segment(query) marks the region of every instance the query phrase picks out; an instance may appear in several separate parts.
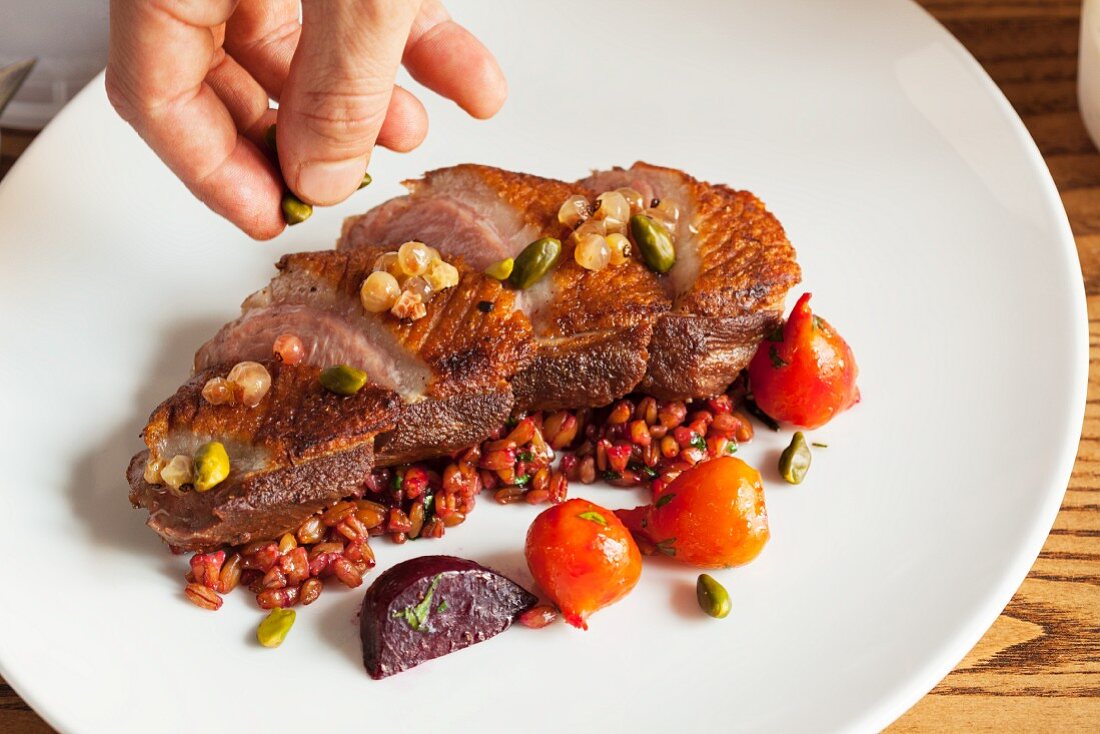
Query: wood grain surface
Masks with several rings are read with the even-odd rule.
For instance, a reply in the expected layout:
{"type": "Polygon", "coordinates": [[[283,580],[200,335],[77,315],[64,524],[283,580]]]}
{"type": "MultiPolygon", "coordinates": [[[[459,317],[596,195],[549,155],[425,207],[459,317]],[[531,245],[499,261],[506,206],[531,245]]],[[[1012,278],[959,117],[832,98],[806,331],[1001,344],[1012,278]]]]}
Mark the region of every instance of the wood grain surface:
{"type": "MultiPolygon", "coordinates": [[[[1100,355],[1100,155],[1089,139],[1079,117],[1076,99],[1076,75],[1080,0],[918,0],[972,52],[1005,93],[1030,130],[1052,172],[1069,215],[1081,259],[1089,308],[1092,364],[1085,423],[1075,469],[1056,523],[1030,574],[997,621],[952,673],[890,728],[894,732],[988,731],[993,732],[1100,732],[1100,370],[1096,370],[1100,355]]],[[[0,732],[46,732],[51,731],[6,684],[0,681],[0,732]]],[[[3,131],[0,177],[33,136],[3,131]]]]}

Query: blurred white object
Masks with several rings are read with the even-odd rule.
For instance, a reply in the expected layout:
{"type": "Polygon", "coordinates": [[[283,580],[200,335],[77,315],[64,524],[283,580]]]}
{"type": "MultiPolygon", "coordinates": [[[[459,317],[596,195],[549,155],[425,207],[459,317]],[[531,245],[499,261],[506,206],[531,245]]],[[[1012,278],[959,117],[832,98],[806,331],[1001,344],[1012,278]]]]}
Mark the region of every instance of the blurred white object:
{"type": "Polygon", "coordinates": [[[1084,0],[1082,11],[1079,54],[1078,89],[1078,102],[1084,122],[1095,144],[1100,148],[1100,0],[1084,0]]]}
{"type": "Polygon", "coordinates": [[[108,0],[0,0],[0,68],[28,57],[38,57],[38,63],[18,93],[0,117],[0,125],[32,129],[41,128],[89,81],[106,65],[108,33],[108,0]]]}

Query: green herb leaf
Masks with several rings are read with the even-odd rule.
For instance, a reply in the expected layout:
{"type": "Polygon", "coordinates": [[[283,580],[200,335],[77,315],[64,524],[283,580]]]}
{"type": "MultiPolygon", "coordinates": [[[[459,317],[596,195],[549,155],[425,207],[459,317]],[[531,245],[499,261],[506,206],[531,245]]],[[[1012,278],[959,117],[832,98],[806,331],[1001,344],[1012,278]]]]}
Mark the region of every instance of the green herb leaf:
{"type": "Polygon", "coordinates": [[[773,367],[779,369],[788,365],[788,363],[779,356],[776,346],[770,344],[769,349],[769,357],[773,367]]]}
{"type": "Polygon", "coordinates": [[[607,526],[607,521],[600,513],[591,510],[579,514],[578,517],[598,524],[605,527],[607,526]]]}
{"type": "Polygon", "coordinates": [[[677,538],[668,538],[657,543],[656,548],[660,553],[669,557],[675,557],[676,551],[674,544],[677,538]]]}
{"type": "Polygon", "coordinates": [[[435,610],[439,613],[446,611],[448,607],[446,600],[442,600],[435,610]]]}
{"type": "Polygon", "coordinates": [[[396,618],[404,618],[405,622],[415,631],[422,631],[426,624],[431,610],[431,604],[434,593],[442,574],[437,574],[433,579],[424,597],[417,605],[407,607],[403,610],[396,611],[393,615],[396,618]]]}
{"type": "Polygon", "coordinates": [[[529,475],[523,475],[521,476],[517,476],[514,481],[514,485],[517,486],[523,487],[530,483],[532,477],[529,475]]]}
{"type": "Polygon", "coordinates": [[[813,447],[820,448],[828,448],[828,444],[816,442],[814,442],[811,444],[813,447]]]}
{"type": "Polygon", "coordinates": [[[707,448],[706,440],[700,435],[696,434],[692,439],[690,443],[691,446],[705,451],[707,448]]]}
{"type": "Polygon", "coordinates": [[[614,471],[609,469],[602,473],[602,478],[607,481],[612,481],[621,479],[622,477],[621,473],[614,471]]]}
{"type": "Polygon", "coordinates": [[[525,451],[517,453],[516,458],[519,461],[527,462],[531,462],[534,458],[533,452],[529,451],[525,451]]]}
{"type": "Polygon", "coordinates": [[[738,449],[738,445],[735,441],[729,440],[726,445],[725,452],[727,454],[732,454],[736,453],[738,449]]]}
{"type": "Polygon", "coordinates": [[[404,480],[403,475],[399,474],[395,474],[393,481],[394,490],[399,491],[403,488],[404,480]]]}
{"type": "Polygon", "coordinates": [[[662,496],[656,501],[655,506],[656,508],[660,508],[672,501],[676,497],[675,493],[670,493],[662,496]]]}

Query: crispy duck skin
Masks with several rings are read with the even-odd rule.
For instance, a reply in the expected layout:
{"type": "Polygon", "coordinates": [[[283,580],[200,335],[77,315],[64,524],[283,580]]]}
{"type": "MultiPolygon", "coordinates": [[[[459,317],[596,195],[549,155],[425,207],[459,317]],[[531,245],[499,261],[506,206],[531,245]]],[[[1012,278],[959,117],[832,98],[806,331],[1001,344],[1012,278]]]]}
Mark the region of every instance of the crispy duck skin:
{"type": "Polygon", "coordinates": [[[390,390],[369,386],[350,397],[327,392],[318,382],[319,368],[308,366],[286,366],[272,360],[265,364],[272,376],[271,389],[258,406],[211,405],[200,394],[208,378],[225,374],[232,365],[221,365],[199,372],[154,411],[142,435],[148,448],[133,457],[127,472],[131,504],[149,511],[148,523],[169,545],[186,550],[206,550],[225,544],[238,544],[272,537],[295,527],[311,513],[355,492],[372,468],[374,436],[393,428],[403,408],[401,399],[390,390]],[[199,446],[212,439],[224,443],[230,459],[230,476],[209,491],[178,490],[145,482],[143,475],[148,459],[168,461],[177,454],[192,456],[199,446]]]}
{"type": "Polygon", "coordinates": [[[579,183],[600,191],[622,187],[636,188],[646,199],[673,200],[682,211],[674,234],[677,260],[671,271],[662,280],[672,301],[672,309],[656,320],[647,372],[637,389],[665,400],[712,396],[725,389],[750,360],[760,340],[781,322],[786,292],[800,281],[801,273],[792,248],[780,223],[753,194],[699,181],[681,171],[638,162],[630,168],[596,172],[579,183]]]}
{"type": "Polygon", "coordinates": [[[246,300],[242,317],[222,328],[196,355],[196,366],[256,359],[269,352],[276,336],[289,330],[303,340],[307,363],[322,367],[345,363],[365,370],[377,384],[400,393],[406,404],[396,428],[378,437],[376,463],[383,466],[444,454],[477,443],[509,416],[514,403],[509,378],[533,360],[535,349],[528,320],[514,308],[514,294],[495,280],[474,272],[464,272],[457,286],[438,292],[427,304],[427,316],[413,321],[399,320],[389,314],[365,313],[359,301],[358,288],[385,249],[369,247],[347,252],[326,251],[286,255],[278,264],[279,273],[267,288],[246,300]]]}
{"type": "Polygon", "coordinates": [[[143,434],[148,449],[134,457],[127,472],[133,505],[149,510],[151,527],[176,548],[196,550],[275,537],[319,509],[356,492],[371,469],[443,455],[480,442],[514,411],[598,407],[638,389],[663,399],[706,397],[723,391],[750,359],[760,340],[780,322],[785,295],[801,278],[794,251],[778,221],[753,194],[699,181],[678,170],[638,163],[569,183],[477,165],[462,165],[434,171],[406,184],[410,193],[346,221],[337,250],[288,255],[279,260],[277,277],[243,303],[241,316],[225,326],[195,354],[196,375],[155,410],[143,434]],[[593,200],[600,192],[625,186],[676,203],[682,212],[674,231],[677,261],[668,275],[656,276],[637,259],[593,272],[575,263],[570,231],[556,219],[563,200],[575,193],[593,200]],[[380,254],[417,239],[439,249],[462,273],[459,284],[434,295],[424,318],[408,321],[363,310],[357,292],[380,254]],[[146,461],[191,454],[208,439],[224,442],[232,463],[229,478],[208,492],[180,491],[144,482],[146,461]],[[513,291],[481,273],[487,265],[519,254],[531,241],[548,235],[562,241],[562,257],[552,272],[525,291],[513,291]],[[244,360],[263,362],[272,374],[272,388],[257,408],[208,404],[200,395],[205,382],[244,360]],[[367,371],[371,383],[351,398],[327,393],[317,381],[321,369],[344,363],[367,371]],[[290,332],[303,341],[305,361],[291,367],[272,360],[272,342],[290,332]]]}
{"type": "Polygon", "coordinates": [[[383,204],[364,215],[347,220],[338,248],[345,252],[374,243],[394,246],[413,237],[481,269],[503,258],[514,258],[537,237],[552,236],[562,241],[562,256],[551,274],[517,296],[518,306],[531,320],[538,349],[532,364],[512,379],[518,409],[541,410],[603,406],[633,390],[646,373],[648,346],[658,314],[668,311],[670,301],[656,277],[637,261],[595,272],[584,269],[574,261],[570,230],[559,223],[556,215],[565,197],[579,193],[593,199],[596,193],[579,185],[468,163],[428,173],[422,180],[405,182],[411,193],[383,204]]]}

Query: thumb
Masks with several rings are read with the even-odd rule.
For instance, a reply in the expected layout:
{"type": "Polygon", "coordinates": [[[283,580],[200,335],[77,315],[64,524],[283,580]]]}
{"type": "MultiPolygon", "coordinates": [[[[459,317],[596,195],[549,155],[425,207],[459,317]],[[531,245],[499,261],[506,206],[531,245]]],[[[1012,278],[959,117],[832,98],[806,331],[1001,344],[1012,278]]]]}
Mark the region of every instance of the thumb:
{"type": "Polygon", "coordinates": [[[280,163],[287,184],[301,199],[316,205],[330,205],[342,201],[359,187],[388,107],[398,66],[419,2],[403,0],[303,0],[302,30],[280,101],[277,132],[280,163]]]}

